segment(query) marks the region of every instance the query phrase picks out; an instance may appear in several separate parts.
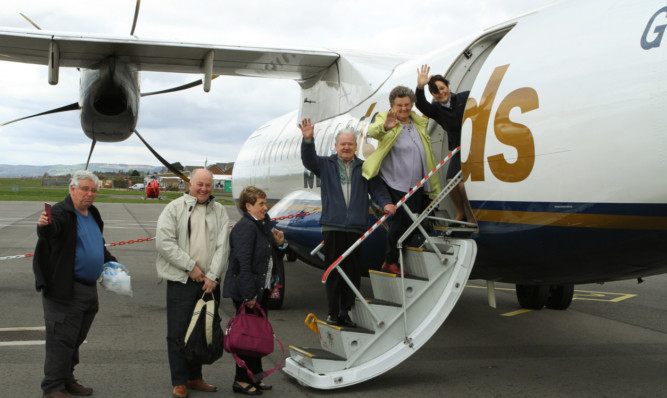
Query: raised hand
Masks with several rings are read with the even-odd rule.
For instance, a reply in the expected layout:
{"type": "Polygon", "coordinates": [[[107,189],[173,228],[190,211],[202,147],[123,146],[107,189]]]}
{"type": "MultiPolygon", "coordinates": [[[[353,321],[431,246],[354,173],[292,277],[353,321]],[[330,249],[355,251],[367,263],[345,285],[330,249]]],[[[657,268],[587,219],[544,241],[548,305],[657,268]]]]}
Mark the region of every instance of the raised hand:
{"type": "Polygon", "coordinates": [[[314,126],[311,122],[310,118],[304,118],[301,123],[297,126],[301,129],[303,137],[306,140],[312,140],[314,135],[314,126]]]}
{"type": "Polygon", "coordinates": [[[430,71],[430,67],[428,65],[424,64],[417,70],[418,74],[418,76],[417,87],[422,90],[429,81],[431,76],[429,75],[430,71]]]}
{"type": "Polygon", "coordinates": [[[385,121],[384,126],[385,131],[388,131],[392,129],[398,124],[398,120],[396,116],[396,114],[393,110],[389,110],[385,121]]]}

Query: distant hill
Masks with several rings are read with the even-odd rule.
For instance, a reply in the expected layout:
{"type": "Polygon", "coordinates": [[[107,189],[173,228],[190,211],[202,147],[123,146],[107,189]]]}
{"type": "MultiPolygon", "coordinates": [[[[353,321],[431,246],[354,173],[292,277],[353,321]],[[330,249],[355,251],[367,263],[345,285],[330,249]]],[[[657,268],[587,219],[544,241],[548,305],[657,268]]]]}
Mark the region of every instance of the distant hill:
{"type": "MultiPolygon", "coordinates": [[[[23,165],[12,165],[0,164],[0,177],[10,178],[15,177],[40,177],[47,173],[51,176],[67,175],[79,170],[83,170],[86,165],[82,163],[75,165],[47,165],[43,166],[23,165]]],[[[119,171],[124,172],[135,170],[142,172],[158,172],[164,167],[160,166],[145,165],[125,164],[91,163],[88,169],[94,172],[110,173],[114,173],[119,171]]]]}

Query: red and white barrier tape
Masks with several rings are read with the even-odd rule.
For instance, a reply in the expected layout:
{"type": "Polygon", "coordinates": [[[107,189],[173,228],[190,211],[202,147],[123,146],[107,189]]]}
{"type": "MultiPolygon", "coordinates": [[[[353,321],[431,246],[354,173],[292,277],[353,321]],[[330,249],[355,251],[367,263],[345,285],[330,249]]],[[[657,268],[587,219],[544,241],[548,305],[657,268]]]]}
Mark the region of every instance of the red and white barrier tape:
{"type": "MultiPolygon", "coordinates": [[[[321,282],[325,283],[331,271],[345,258],[362,243],[364,239],[372,233],[390,216],[387,212],[349,248],[335,261],[329,266],[323,275],[321,282]]],[[[458,147],[453,151],[437,165],[419,182],[395,205],[397,209],[403,205],[408,198],[412,196],[415,191],[419,188],[455,154],[461,149],[458,147]]],[[[320,244],[323,245],[324,241],[320,244]]]]}
{"type": "MultiPolygon", "coordinates": [[[[140,243],[153,241],[156,238],[152,237],[142,238],[125,241],[106,243],[105,246],[110,247],[128,245],[136,243],[140,243]]],[[[25,258],[29,258],[34,256],[34,254],[29,253],[27,254],[10,256],[0,257],[0,261],[12,259],[25,258]]]]}

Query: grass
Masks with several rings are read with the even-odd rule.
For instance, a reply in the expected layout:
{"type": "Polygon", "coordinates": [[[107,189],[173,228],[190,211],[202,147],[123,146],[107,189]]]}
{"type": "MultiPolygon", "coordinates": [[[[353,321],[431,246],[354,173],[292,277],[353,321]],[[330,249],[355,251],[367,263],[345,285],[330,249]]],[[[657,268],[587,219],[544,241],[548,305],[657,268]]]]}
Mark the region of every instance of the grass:
{"type": "MultiPolygon", "coordinates": [[[[36,201],[53,203],[61,201],[68,195],[69,191],[68,187],[46,188],[41,187],[41,179],[16,179],[0,178],[0,201],[36,201]]],[[[154,204],[159,203],[164,204],[183,195],[183,192],[159,192],[163,200],[148,199],[144,199],[145,191],[134,191],[123,189],[101,189],[96,199],[96,202],[103,203],[137,203],[154,204]]],[[[222,193],[216,192],[214,195],[217,201],[224,205],[234,205],[232,198],[230,193],[222,193]]]]}

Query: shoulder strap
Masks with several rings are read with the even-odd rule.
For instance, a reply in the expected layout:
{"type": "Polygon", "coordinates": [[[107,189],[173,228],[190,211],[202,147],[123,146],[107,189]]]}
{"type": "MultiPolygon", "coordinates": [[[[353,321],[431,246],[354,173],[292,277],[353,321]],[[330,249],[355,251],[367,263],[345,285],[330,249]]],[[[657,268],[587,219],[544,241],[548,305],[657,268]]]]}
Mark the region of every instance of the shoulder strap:
{"type": "Polygon", "coordinates": [[[187,330],[184,342],[187,343],[200,315],[202,310],[204,310],[206,315],[205,323],[206,339],[207,344],[210,345],[212,344],[213,336],[213,323],[215,311],[215,299],[205,301],[203,297],[198,300],[195,306],[192,317],[187,330]]]}
{"type": "Polygon", "coordinates": [[[274,334],[274,339],[278,342],[281,348],[282,354],[280,363],[277,366],[270,370],[262,372],[261,374],[253,374],[248,368],[246,364],[237,354],[233,353],[231,354],[239,367],[246,369],[246,371],[251,380],[256,381],[261,380],[265,377],[267,377],[274,372],[280,368],[284,362],[285,356],[284,348],[282,343],[274,334]]]}

